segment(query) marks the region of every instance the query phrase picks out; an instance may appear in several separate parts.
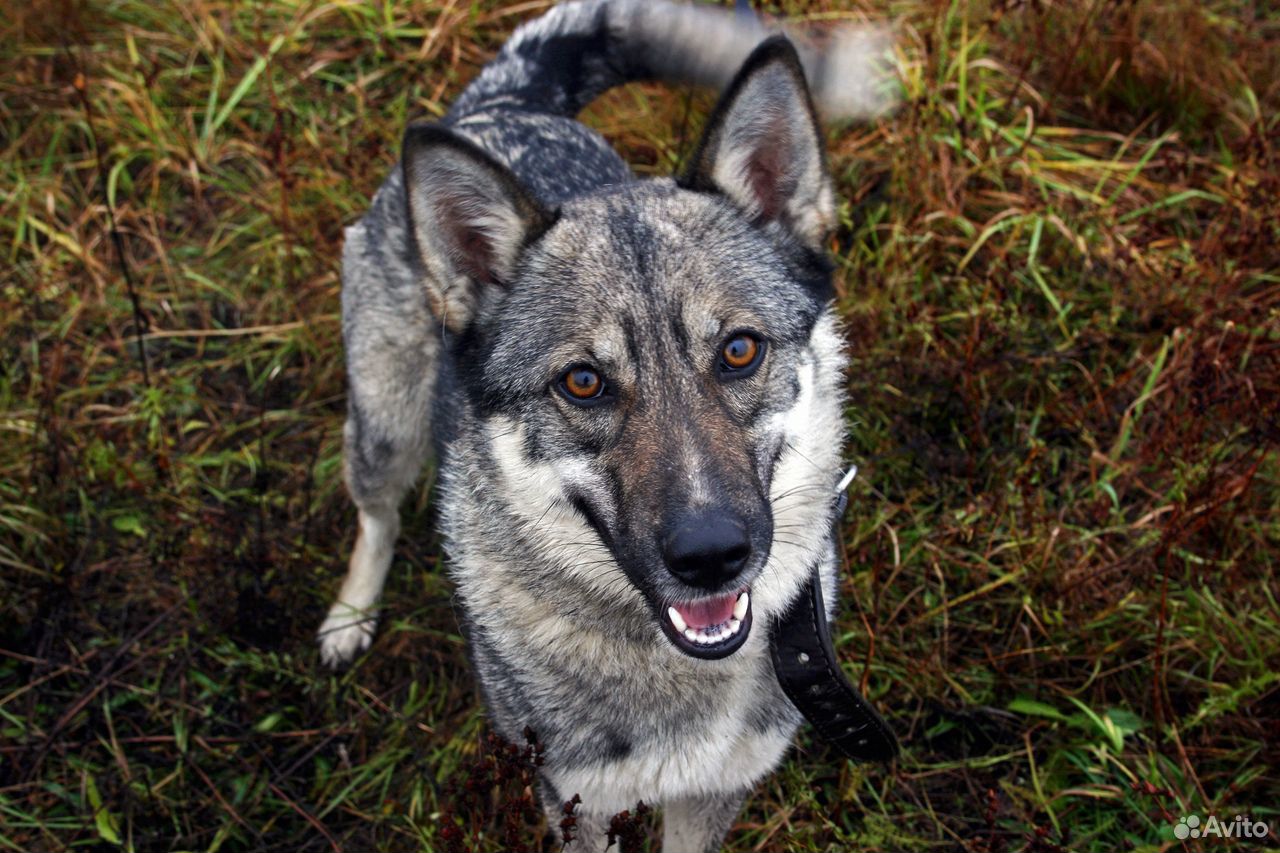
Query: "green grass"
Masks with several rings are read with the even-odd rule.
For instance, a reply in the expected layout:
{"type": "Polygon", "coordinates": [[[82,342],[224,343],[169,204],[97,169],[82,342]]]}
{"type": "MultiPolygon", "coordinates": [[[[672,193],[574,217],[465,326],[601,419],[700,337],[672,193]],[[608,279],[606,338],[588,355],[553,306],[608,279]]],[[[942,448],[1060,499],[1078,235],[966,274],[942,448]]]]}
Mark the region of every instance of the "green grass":
{"type": "MultiPolygon", "coordinates": [[[[860,465],[845,526],[847,567],[838,641],[847,669],[892,721],[907,749],[894,768],[848,765],[805,732],[793,757],[755,792],[730,838],[729,850],[1095,851],[1180,849],[1171,828],[1184,813],[1269,821],[1273,836],[1238,849],[1275,849],[1280,828],[1280,583],[1280,253],[1280,13],[1236,0],[1006,3],[899,1],[864,6],[898,21],[907,101],[892,118],[831,133],[831,162],[845,200],[837,282],[851,350],[850,457],[860,465]]],[[[426,487],[411,497],[374,653],[339,676],[320,670],[312,638],[351,546],[355,519],[339,478],[344,389],[337,304],[340,239],[392,165],[405,120],[439,113],[518,22],[547,5],[201,2],[9,3],[0,19],[0,850],[441,850],[442,814],[486,850],[503,847],[501,827],[465,780],[485,777],[484,725],[443,569],[426,487]]],[[[710,98],[641,85],[611,93],[587,115],[643,173],[667,173],[688,154],[710,98]]],[[[786,2],[785,13],[839,18],[837,4],[786,2]]]]}

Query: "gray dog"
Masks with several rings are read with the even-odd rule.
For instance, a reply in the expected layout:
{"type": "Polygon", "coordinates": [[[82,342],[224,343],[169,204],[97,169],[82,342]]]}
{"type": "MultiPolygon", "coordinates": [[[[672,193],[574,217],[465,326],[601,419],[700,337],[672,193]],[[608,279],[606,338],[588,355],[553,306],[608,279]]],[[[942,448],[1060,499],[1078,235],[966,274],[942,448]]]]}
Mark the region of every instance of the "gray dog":
{"type": "Polygon", "coordinates": [[[554,824],[566,799],[580,794],[577,849],[603,849],[609,816],[642,802],[663,807],[667,851],[716,850],[750,788],[778,764],[802,718],[774,679],[768,631],[816,571],[831,602],[835,591],[834,503],[842,445],[842,338],[833,312],[826,241],[835,223],[835,203],[814,108],[864,115],[877,109],[872,37],[855,33],[802,57],[783,35],[768,38],[756,20],[722,11],[641,0],[590,0],[562,5],[520,28],[438,124],[410,126],[401,159],[360,222],[345,232],[342,303],[349,385],[345,454],[347,486],[359,510],[359,531],[347,578],[319,634],[324,662],[341,665],[368,646],[399,526],[398,508],[434,443],[439,469],[439,512],[476,672],[496,730],[513,740],[529,725],[547,748],[540,793],[554,824]],[[685,173],[674,179],[637,180],[600,136],[573,117],[604,89],[643,77],[728,86],[685,173]]]}

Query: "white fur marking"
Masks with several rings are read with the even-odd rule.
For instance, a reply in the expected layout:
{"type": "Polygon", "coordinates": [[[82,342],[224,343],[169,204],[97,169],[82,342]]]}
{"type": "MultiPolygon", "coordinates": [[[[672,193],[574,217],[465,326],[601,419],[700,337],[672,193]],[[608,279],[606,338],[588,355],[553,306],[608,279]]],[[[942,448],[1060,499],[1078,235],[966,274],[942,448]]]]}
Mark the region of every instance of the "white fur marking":
{"type": "Polygon", "coordinates": [[[377,621],[377,606],[393,556],[394,544],[399,531],[398,511],[394,509],[382,512],[359,510],[359,534],[349,562],[349,568],[338,596],[318,632],[322,662],[332,668],[347,663],[371,644],[377,621]]]}

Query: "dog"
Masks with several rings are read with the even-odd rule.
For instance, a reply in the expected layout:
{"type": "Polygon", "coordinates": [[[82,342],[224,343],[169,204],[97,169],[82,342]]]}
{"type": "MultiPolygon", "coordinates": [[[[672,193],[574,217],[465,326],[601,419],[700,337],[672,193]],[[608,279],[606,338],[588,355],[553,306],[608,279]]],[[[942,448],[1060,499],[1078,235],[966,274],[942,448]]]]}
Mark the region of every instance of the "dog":
{"type": "Polygon", "coordinates": [[[804,49],[742,14],[651,0],[587,0],[560,5],[520,28],[436,124],[412,124],[405,133],[401,163],[379,190],[365,216],[344,233],[342,311],[349,388],[343,471],[360,523],[347,577],[318,635],[324,663],[342,665],[369,646],[399,524],[398,507],[433,447],[437,456],[439,516],[473,666],[494,728],[513,741],[529,726],[545,747],[540,796],[554,827],[573,794],[581,796],[573,849],[603,850],[610,816],[643,802],[663,809],[665,850],[717,850],[750,789],[780,762],[802,718],[775,680],[768,631],[816,571],[829,603],[836,589],[835,490],[842,468],[844,346],[833,308],[828,239],[836,223],[836,201],[814,103],[843,116],[881,111],[874,33],[850,31],[822,50],[804,49]],[[573,119],[600,92],[638,78],[727,86],[686,169],[676,178],[638,180],[599,135],[573,119]]]}

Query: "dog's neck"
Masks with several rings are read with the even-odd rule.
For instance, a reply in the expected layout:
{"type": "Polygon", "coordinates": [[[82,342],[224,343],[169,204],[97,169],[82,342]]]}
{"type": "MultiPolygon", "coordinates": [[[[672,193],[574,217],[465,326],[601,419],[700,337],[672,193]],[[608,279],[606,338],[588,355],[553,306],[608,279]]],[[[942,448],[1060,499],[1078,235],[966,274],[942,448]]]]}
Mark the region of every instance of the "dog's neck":
{"type": "MultiPolygon", "coordinates": [[[[862,761],[888,761],[898,753],[897,741],[885,722],[843,675],[831,640],[819,566],[810,569],[807,581],[786,612],[774,625],[770,638],[770,648],[776,677],[788,698],[821,735],[851,759],[862,761]]],[[[847,502],[846,489],[857,474],[856,464],[848,470],[837,487],[835,520],[833,528],[837,528],[847,502]]]]}

